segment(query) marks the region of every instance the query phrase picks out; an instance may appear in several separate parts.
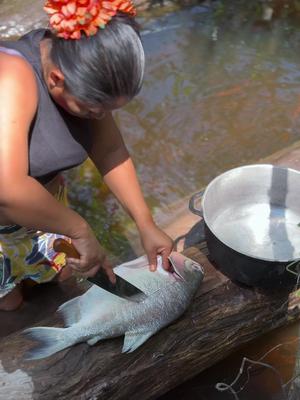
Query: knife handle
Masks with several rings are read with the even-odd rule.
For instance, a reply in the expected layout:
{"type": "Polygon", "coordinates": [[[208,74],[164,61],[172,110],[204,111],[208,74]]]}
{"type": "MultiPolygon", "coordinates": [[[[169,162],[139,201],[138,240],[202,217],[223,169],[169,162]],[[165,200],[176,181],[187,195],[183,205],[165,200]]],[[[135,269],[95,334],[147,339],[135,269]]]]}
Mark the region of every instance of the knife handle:
{"type": "Polygon", "coordinates": [[[79,253],[76,249],[73,244],[63,239],[59,238],[60,239],[56,239],[53,244],[53,247],[56,252],[62,252],[66,254],[68,258],[69,257],[70,257],[78,259],[80,258],[80,254],[79,253]]]}

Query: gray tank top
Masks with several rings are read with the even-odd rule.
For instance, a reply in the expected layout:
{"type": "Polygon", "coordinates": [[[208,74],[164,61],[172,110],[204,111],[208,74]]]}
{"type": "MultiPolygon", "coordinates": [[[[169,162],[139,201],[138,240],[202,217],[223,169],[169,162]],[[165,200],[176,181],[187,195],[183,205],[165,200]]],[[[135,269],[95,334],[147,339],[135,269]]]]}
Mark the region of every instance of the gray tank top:
{"type": "Polygon", "coordinates": [[[89,120],[78,118],[69,114],[52,100],[42,74],[39,45],[41,40],[45,37],[46,30],[42,29],[38,29],[27,34],[16,41],[10,41],[0,42],[0,46],[6,48],[10,54],[21,54],[32,66],[36,75],[39,94],[39,99],[37,112],[31,126],[29,134],[29,172],[30,176],[34,177],[43,184],[49,182],[58,172],[69,169],[80,164],[88,158],[87,152],[90,150],[89,120]]]}

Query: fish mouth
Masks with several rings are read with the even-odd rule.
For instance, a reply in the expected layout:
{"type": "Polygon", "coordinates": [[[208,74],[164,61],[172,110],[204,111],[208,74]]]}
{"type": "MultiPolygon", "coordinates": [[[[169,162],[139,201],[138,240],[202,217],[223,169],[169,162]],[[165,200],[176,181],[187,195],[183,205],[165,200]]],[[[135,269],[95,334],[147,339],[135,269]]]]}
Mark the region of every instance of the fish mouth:
{"type": "Polygon", "coordinates": [[[203,273],[203,270],[201,266],[196,262],[186,257],[182,254],[176,252],[172,252],[169,256],[168,258],[172,266],[173,270],[172,272],[175,276],[177,278],[185,281],[187,277],[186,274],[187,274],[187,270],[194,270],[192,269],[198,270],[198,271],[203,273]]]}
{"type": "MultiPolygon", "coordinates": [[[[173,269],[172,273],[176,276],[175,277],[181,280],[185,280],[183,274],[178,267],[178,262],[177,264],[174,258],[174,251],[173,254],[169,255],[168,260],[169,260],[171,265],[173,269]]],[[[181,254],[180,256],[182,256],[181,254]]]]}

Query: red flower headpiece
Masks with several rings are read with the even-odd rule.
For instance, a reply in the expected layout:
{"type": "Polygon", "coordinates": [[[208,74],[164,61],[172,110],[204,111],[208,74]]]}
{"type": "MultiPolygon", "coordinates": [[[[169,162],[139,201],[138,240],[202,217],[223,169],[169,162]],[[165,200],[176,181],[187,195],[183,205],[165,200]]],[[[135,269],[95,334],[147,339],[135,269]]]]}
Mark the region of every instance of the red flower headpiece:
{"type": "Polygon", "coordinates": [[[96,34],[99,28],[104,28],[105,26],[118,11],[126,13],[134,16],[136,15],[136,11],[131,0],[47,0],[43,9],[50,15],[50,26],[55,31],[57,36],[67,39],[80,39],[82,30],[88,37],[96,34]]]}

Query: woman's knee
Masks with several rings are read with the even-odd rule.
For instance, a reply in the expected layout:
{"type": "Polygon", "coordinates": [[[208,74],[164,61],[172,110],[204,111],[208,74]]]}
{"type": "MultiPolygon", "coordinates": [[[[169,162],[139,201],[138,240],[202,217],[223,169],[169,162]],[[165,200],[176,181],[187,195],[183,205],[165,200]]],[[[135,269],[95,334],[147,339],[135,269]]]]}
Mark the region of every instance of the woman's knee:
{"type": "Polygon", "coordinates": [[[20,287],[18,286],[17,286],[10,292],[0,299],[0,310],[5,311],[13,311],[19,308],[23,302],[23,298],[20,287]]]}

